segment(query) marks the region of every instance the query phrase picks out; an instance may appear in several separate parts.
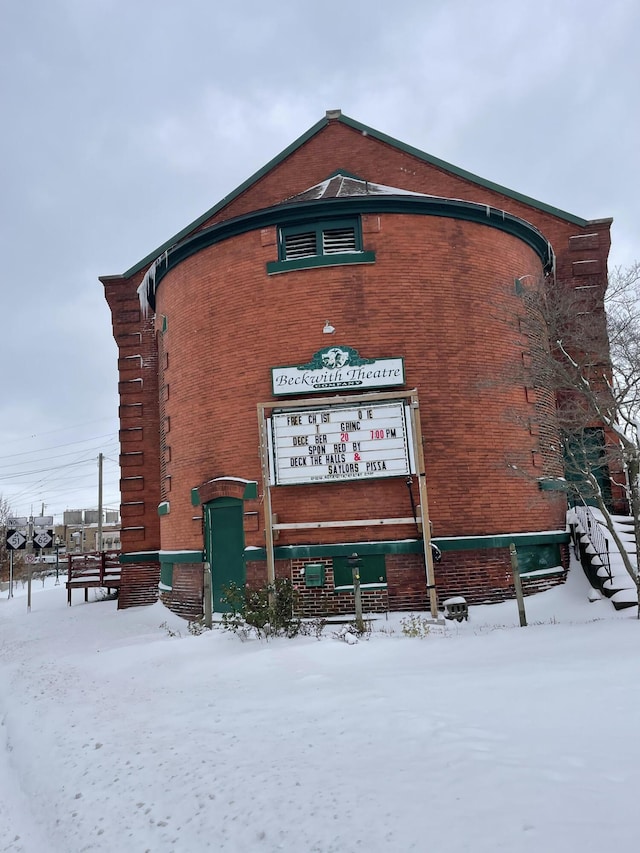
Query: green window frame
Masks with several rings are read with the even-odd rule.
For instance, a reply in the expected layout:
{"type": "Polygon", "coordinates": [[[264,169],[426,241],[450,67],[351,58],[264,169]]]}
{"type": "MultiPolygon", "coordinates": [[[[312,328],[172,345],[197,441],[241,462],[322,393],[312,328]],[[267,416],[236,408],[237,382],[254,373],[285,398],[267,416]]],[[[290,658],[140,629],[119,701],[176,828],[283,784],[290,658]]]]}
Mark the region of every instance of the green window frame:
{"type": "Polygon", "coordinates": [[[281,226],[278,230],[278,261],[267,263],[267,270],[269,274],[284,272],[290,270],[332,265],[371,263],[375,262],[375,253],[363,250],[361,219],[356,216],[322,220],[287,226],[281,226]]]}
{"type": "Polygon", "coordinates": [[[362,237],[359,217],[325,220],[319,222],[279,228],[278,241],[279,261],[285,261],[296,260],[300,258],[344,254],[350,254],[362,251],[362,237]]]}
{"type": "MultiPolygon", "coordinates": [[[[360,580],[361,586],[374,587],[383,587],[387,585],[385,554],[360,555],[360,580]]],[[[348,562],[349,556],[333,556],[334,588],[353,587],[352,569],[348,562]]]]}

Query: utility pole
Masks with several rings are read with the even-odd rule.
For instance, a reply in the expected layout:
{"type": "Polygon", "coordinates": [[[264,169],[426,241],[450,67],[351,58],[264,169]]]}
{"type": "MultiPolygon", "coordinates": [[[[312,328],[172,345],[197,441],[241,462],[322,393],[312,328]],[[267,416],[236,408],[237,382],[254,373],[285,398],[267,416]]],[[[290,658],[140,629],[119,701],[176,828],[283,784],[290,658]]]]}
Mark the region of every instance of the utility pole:
{"type": "Polygon", "coordinates": [[[98,463],[99,472],[98,481],[98,528],[97,539],[98,537],[97,548],[98,551],[103,551],[102,542],[103,516],[103,454],[99,452],[98,463]]]}

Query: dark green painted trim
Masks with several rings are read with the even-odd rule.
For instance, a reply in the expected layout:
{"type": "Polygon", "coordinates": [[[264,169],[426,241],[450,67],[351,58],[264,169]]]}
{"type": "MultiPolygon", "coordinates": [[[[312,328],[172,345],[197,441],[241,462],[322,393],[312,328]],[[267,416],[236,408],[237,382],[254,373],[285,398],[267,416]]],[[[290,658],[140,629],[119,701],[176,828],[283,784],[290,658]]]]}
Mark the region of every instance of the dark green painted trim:
{"type": "Polygon", "coordinates": [[[211,208],[124,273],[123,277],[128,278],[148,266],[165,251],[175,245],[226,206],[310,139],[327,125],[328,121],[325,117],[315,124],[277,155],[211,208]]]}
{"type": "Polygon", "coordinates": [[[178,563],[200,563],[204,561],[204,555],[202,550],[194,550],[175,553],[167,553],[159,552],[158,557],[160,564],[169,563],[173,564],[178,563]]]}
{"type": "Polygon", "coordinates": [[[550,478],[538,480],[539,490],[544,491],[567,492],[571,490],[571,485],[566,480],[558,478],[550,478]]]}
{"type": "Polygon", "coordinates": [[[257,481],[251,481],[246,483],[245,488],[243,495],[243,500],[250,500],[258,498],[258,486],[257,481]]]}
{"type": "Polygon", "coordinates": [[[472,222],[496,228],[526,243],[539,257],[546,271],[551,271],[553,264],[553,254],[551,246],[542,233],[529,223],[504,211],[485,205],[453,199],[413,195],[374,195],[353,197],[315,200],[290,204],[282,204],[266,209],[252,212],[222,222],[196,233],[167,253],[166,260],[156,270],[154,291],[147,294],[149,304],[155,309],[155,293],[165,275],[183,261],[202,250],[232,237],[268,226],[284,227],[289,224],[299,224],[334,217],[344,217],[366,213],[422,215],[438,216],[472,222]]]}
{"type": "Polygon", "coordinates": [[[170,511],[170,501],[164,501],[158,505],[157,511],[159,516],[169,515],[170,511]]]}
{"type": "Polygon", "coordinates": [[[522,533],[504,534],[492,536],[435,538],[433,540],[442,551],[480,550],[487,549],[508,548],[512,542],[517,546],[523,546],[556,543],[568,543],[570,539],[569,533],[564,531],[554,531],[542,533],[522,533]]]}
{"type": "Polygon", "coordinates": [[[167,589],[173,590],[173,563],[161,562],[160,567],[160,584],[162,585],[167,589]]]}
{"type": "Polygon", "coordinates": [[[360,181],[366,181],[366,179],[359,175],[352,173],[345,169],[338,168],[325,178],[324,180],[327,181],[339,176],[349,178],[353,180],[360,181]]]}
{"type": "MultiPolygon", "coordinates": [[[[359,217],[338,217],[334,219],[318,220],[312,223],[294,224],[280,228],[278,238],[279,260],[286,260],[286,237],[296,235],[313,233],[317,246],[322,247],[323,232],[338,229],[353,229],[354,243],[354,251],[359,253],[362,249],[362,239],[361,222],[359,217]]],[[[322,255],[322,249],[317,253],[322,255]]]]}
{"type": "MultiPolygon", "coordinates": [[[[362,542],[319,545],[305,545],[275,546],[274,551],[274,559],[316,559],[337,556],[350,556],[356,549],[359,555],[378,554],[396,554],[423,553],[423,540],[385,540],[377,542],[362,542]]],[[[457,551],[508,548],[511,543],[523,546],[556,543],[561,544],[570,542],[570,534],[562,530],[542,533],[519,533],[490,536],[450,537],[434,537],[433,542],[443,551],[457,551]]],[[[266,550],[263,548],[245,549],[245,557],[247,561],[266,561],[266,550]]]]}
{"type": "Polygon", "coordinates": [[[267,272],[269,275],[283,273],[294,270],[322,267],[345,265],[364,264],[371,264],[375,262],[375,252],[371,251],[362,251],[361,252],[325,255],[316,255],[308,257],[279,261],[267,262],[266,267],[267,272]]]}
{"type": "MultiPolygon", "coordinates": [[[[257,481],[249,481],[246,482],[242,498],[243,500],[256,499],[258,496],[257,485],[257,481]]],[[[191,505],[195,507],[201,505],[201,501],[198,487],[191,488],[191,505]]]]}
{"type": "Polygon", "coordinates": [[[125,553],[120,555],[119,560],[122,563],[154,562],[158,562],[158,551],[151,551],[147,552],[125,553]]]}
{"type": "MultiPolygon", "coordinates": [[[[344,544],[328,545],[304,545],[278,546],[274,547],[274,559],[315,559],[336,556],[348,556],[353,553],[354,547],[358,547],[358,553],[364,554],[371,553],[416,553],[422,550],[422,543],[418,540],[408,540],[401,543],[386,542],[372,543],[344,544]],[[397,550],[388,546],[401,546],[397,550]]],[[[266,561],[266,549],[262,548],[245,549],[245,560],[250,561],[266,561]]]]}
{"type": "Polygon", "coordinates": [[[589,221],[493,182],[451,164],[378,131],[346,116],[342,115],[338,120],[350,127],[415,157],[434,166],[485,188],[491,190],[528,205],[580,226],[586,226],[589,221]]]}

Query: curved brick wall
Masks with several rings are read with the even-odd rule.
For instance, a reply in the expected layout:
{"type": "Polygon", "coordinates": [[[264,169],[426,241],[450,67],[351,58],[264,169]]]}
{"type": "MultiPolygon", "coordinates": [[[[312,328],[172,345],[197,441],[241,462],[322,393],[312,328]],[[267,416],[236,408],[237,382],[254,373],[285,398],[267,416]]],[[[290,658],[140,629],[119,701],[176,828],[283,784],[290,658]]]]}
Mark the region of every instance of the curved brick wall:
{"type": "MultiPolygon", "coordinates": [[[[190,501],[191,489],[212,478],[226,476],[260,480],[256,403],[271,401],[270,366],[301,363],[327,344],[354,346],[364,358],[404,356],[408,388],[419,389],[431,517],[436,537],[556,529],[564,526],[564,499],[538,491],[536,477],[561,474],[560,464],[547,449],[553,425],[541,431],[545,445],[531,425],[545,410],[552,411],[551,401],[525,387],[519,370],[526,345],[517,335],[515,317],[523,307],[513,288],[516,276],[541,276],[540,260],[525,243],[492,227],[440,217],[404,215],[364,216],[363,248],[377,253],[373,265],[324,267],[268,276],[264,266],[277,258],[275,229],[257,230],[204,249],[169,272],[158,287],[155,324],[160,340],[160,394],[164,434],[163,473],[172,487],[162,496],[170,502],[170,513],[161,518],[161,549],[202,548],[201,522],[190,501]],[[332,338],[321,333],[326,318],[337,328],[332,338]]],[[[271,503],[281,522],[411,515],[408,491],[403,478],[377,481],[273,488],[271,503]]],[[[344,541],[344,530],[283,532],[277,544],[344,541]]],[[[357,539],[406,538],[416,534],[410,527],[357,529],[357,539]]],[[[246,545],[265,544],[261,513],[255,530],[246,532],[246,545]]]]}

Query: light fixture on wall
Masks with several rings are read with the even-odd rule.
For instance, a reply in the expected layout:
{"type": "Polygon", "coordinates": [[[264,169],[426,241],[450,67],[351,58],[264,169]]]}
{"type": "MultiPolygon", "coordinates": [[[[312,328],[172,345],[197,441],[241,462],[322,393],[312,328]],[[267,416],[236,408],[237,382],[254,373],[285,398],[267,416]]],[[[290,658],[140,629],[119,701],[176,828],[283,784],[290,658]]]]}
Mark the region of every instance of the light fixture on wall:
{"type": "Polygon", "coordinates": [[[335,327],[331,324],[329,320],[327,320],[323,329],[323,334],[334,334],[336,330],[335,331],[335,327]]]}

